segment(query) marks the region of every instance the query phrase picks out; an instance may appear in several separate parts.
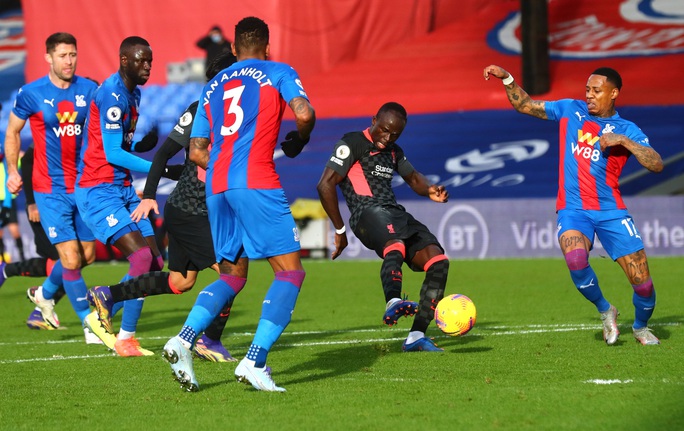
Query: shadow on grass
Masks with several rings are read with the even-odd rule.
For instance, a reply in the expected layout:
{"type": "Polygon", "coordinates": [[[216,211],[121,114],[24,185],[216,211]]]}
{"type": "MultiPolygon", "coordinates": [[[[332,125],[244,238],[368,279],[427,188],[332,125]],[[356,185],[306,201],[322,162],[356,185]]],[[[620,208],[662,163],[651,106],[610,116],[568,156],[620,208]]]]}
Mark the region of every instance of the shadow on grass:
{"type": "Polygon", "coordinates": [[[280,380],[285,376],[290,375],[299,375],[303,374],[305,376],[282,382],[284,385],[316,381],[336,377],[369,369],[378,359],[390,353],[390,349],[388,345],[384,343],[380,343],[372,344],[364,343],[362,344],[356,344],[335,349],[318,352],[313,355],[310,360],[293,366],[279,372],[280,380]]]}

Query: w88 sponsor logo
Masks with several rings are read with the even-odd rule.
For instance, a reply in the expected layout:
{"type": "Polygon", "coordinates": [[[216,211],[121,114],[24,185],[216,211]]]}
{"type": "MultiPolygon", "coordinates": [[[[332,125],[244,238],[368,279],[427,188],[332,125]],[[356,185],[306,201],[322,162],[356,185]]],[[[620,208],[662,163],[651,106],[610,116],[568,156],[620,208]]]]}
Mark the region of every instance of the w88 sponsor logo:
{"type": "Polygon", "coordinates": [[[82,126],[79,124],[67,124],[61,126],[57,128],[53,126],[53,131],[57,137],[68,136],[77,136],[81,135],[82,131],[82,126]]]}
{"type": "Polygon", "coordinates": [[[572,153],[580,157],[591,160],[595,162],[599,160],[601,156],[601,152],[599,149],[592,147],[582,147],[579,145],[573,143],[571,147],[572,153]]]}

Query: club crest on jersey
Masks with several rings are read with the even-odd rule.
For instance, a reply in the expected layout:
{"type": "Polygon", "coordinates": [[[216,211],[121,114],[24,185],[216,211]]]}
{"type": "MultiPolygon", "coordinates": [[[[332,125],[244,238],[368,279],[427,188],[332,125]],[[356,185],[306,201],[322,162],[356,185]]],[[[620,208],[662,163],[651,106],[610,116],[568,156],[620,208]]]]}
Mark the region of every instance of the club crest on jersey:
{"type": "Polygon", "coordinates": [[[76,95],[75,98],[77,107],[84,107],[86,106],[85,95],[76,95]]]}
{"type": "Polygon", "coordinates": [[[613,133],[613,131],[615,128],[615,126],[611,126],[610,124],[606,124],[603,130],[602,129],[602,134],[611,133],[613,133]]]}
{"type": "Polygon", "coordinates": [[[48,236],[51,238],[56,238],[57,236],[56,228],[52,226],[51,225],[48,229],[48,236]]]}

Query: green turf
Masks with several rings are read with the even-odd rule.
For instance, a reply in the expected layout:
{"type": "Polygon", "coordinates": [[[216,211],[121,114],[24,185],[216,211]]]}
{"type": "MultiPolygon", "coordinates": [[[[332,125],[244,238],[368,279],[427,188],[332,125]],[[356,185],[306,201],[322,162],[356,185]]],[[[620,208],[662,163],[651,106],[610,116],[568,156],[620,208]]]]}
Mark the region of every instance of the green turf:
{"type": "MultiPolygon", "coordinates": [[[[433,325],[429,333],[446,353],[401,353],[401,345],[411,323],[405,318],[393,329],[380,324],[384,305],[378,274],[380,262],[339,262],[305,261],[307,276],[292,322],[268,358],[276,383],[288,389],[286,393],[262,393],[233,380],[234,364],[194,363],[201,389],[198,393],[182,393],[159,353],[167,339],[179,331],[199,290],[217,276],[205,271],[192,294],[148,298],[137,332],[142,345],[158,354],[152,358],[115,358],[102,347],[85,345],[81,328],[66,299],[56,307],[65,331],[28,331],[24,322],[31,309],[24,290],[38,279],[12,278],[0,289],[0,378],[0,430],[107,430],[235,429],[240,430],[376,430],[388,429],[447,430],[684,430],[683,293],[684,266],[681,258],[651,258],[650,265],[658,295],[658,305],[651,324],[662,346],[640,346],[630,336],[633,313],[631,288],[617,265],[606,259],[591,259],[606,296],[621,312],[619,324],[622,335],[616,346],[608,347],[602,340],[597,312],[574,289],[562,259],[465,261],[452,261],[447,293],[466,293],[479,308],[476,327],[464,337],[444,337],[433,325]]],[[[253,262],[247,286],[236,301],[223,341],[235,356],[241,358],[250,344],[259,314],[261,300],[273,274],[266,262],[253,262]]],[[[115,282],[126,272],[126,265],[98,264],[83,271],[89,285],[115,282]]],[[[417,299],[422,275],[405,270],[405,288],[411,299],[417,299]]]]}

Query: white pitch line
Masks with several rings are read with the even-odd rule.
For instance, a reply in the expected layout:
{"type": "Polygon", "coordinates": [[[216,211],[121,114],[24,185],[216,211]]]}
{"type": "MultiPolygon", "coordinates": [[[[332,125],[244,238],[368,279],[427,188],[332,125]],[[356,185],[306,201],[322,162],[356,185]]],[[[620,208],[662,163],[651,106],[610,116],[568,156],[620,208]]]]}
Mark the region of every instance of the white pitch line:
{"type": "Polygon", "coordinates": [[[583,383],[591,383],[599,385],[621,384],[626,384],[633,383],[633,380],[631,379],[622,380],[618,379],[612,379],[608,380],[602,379],[593,379],[589,380],[583,381],[583,383]]]}
{"type": "MultiPolygon", "coordinates": [[[[479,327],[479,331],[462,336],[460,338],[480,335],[485,336],[520,335],[591,330],[599,330],[601,325],[575,324],[558,324],[546,325],[537,324],[533,325],[479,327]]],[[[395,337],[383,338],[319,341],[296,343],[279,343],[280,346],[289,347],[299,347],[348,344],[365,344],[403,340],[405,335],[395,337]]],[[[397,328],[385,328],[383,329],[366,329],[323,331],[301,331],[287,332],[283,333],[284,338],[301,335],[319,335],[365,333],[385,333],[401,330],[397,328]]],[[[35,362],[43,362],[61,360],[105,358],[115,355],[111,354],[69,356],[55,355],[51,357],[8,360],[0,360],[0,364],[35,362]]],[[[80,337],[69,340],[57,340],[33,342],[0,343],[0,346],[11,346],[45,344],[63,344],[84,343],[80,337]]],[[[253,337],[255,333],[247,332],[226,334],[226,337],[253,337]]],[[[681,326],[678,322],[651,323],[650,327],[661,326],[681,326]]],[[[155,337],[139,337],[138,340],[166,340],[171,336],[157,336],[155,337]]],[[[446,335],[440,335],[433,338],[441,338],[446,339],[453,338],[446,335]]]]}

